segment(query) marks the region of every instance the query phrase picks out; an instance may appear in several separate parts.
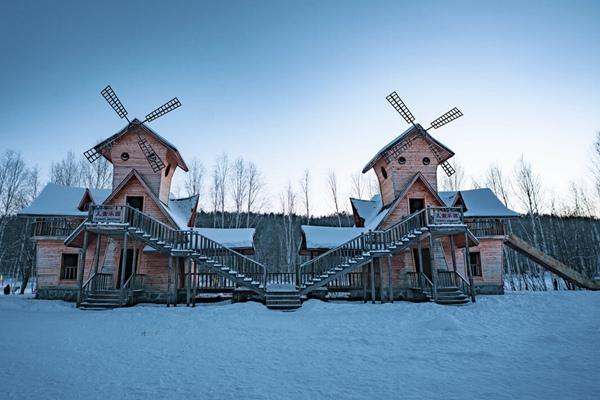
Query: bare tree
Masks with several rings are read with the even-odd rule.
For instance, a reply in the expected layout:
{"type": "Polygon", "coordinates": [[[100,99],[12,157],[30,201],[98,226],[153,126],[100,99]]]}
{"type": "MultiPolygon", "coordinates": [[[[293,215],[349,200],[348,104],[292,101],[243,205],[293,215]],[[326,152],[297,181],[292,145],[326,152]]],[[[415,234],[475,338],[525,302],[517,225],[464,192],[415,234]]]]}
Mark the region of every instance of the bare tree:
{"type": "Polygon", "coordinates": [[[328,175],[328,186],[336,215],[338,220],[338,226],[341,227],[342,225],[341,217],[339,207],[339,196],[338,189],[337,180],[335,172],[331,170],[328,175]]]}
{"type": "MultiPolygon", "coordinates": [[[[79,182],[73,185],[81,185],[87,188],[93,188],[108,189],[112,187],[112,164],[108,160],[103,157],[98,158],[95,162],[91,163],[84,157],[81,157],[79,161],[80,178],[79,182]]],[[[70,162],[68,162],[62,166],[68,166],[70,162]]],[[[71,175],[69,174],[63,174],[66,177],[71,175]]],[[[64,183],[68,186],[72,186],[72,185],[64,183]]]]}
{"type": "Polygon", "coordinates": [[[79,186],[82,180],[81,165],[73,152],[69,151],[64,159],[58,162],[53,162],[51,166],[51,182],[62,185],[69,186],[79,186]]]}
{"type": "Polygon", "coordinates": [[[189,170],[185,177],[184,185],[185,191],[187,196],[193,196],[201,193],[202,189],[205,172],[205,166],[197,159],[195,157],[189,165],[189,170]]]}
{"type": "Polygon", "coordinates": [[[12,150],[6,150],[0,158],[0,217],[13,214],[28,204],[31,199],[30,178],[30,172],[20,154],[12,150]]]}
{"type": "Polygon", "coordinates": [[[297,254],[296,238],[295,232],[294,217],[296,205],[296,194],[293,189],[291,183],[288,183],[286,191],[280,195],[280,203],[282,216],[283,234],[282,240],[285,250],[287,271],[291,272],[295,270],[295,262],[297,254]]]}
{"type": "Polygon", "coordinates": [[[352,174],[351,179],[351,186],[352,184],[351,192],[351,196],[356,197],[354,198],[362,199],[362,198],[364,191],[364,183],[362,174],[359,172],[352,174]]]}
{"type": "Polygon", "coordinates": [[[233,164],[231,168],[231,196],[233,201],[235,214],[235,227],[239,229],[243,210],[246,203],[247,190],[248,182],[247,177],[246,164],[240,156],[233,164]]]}
{"type": "Polygon", "coordinates": [[[212,172],[211,177],[210,197],[211,208],[213,215],[213,228],[217,227],[218,214],[219,208],[219,194],[221,191],[220,186],[220,182],[217,169],[215,165],[212,172]]]}
{"type": "Polygon", "coordinates": [[[249,227],[250,225],[250,218],[251,214],[255,209],[257,205],[258,200],[263,187],[262,175],[255,164],[251,161],[247,163],[246,170],[247,185],[246,206],[246,226],[249,227]]]}
{"type": "Polygon", "coordinates": [[[310,172],[307,168],[304,172],[300,181],[301,194],[302,194],[303,207],[305,211],[306,224],[310,224],[310,186],[311,180],[310,176],[310,172]]]}
{"type": "Polygon", "coordinates": [[[374,196],[379,194],[379,184],[374,174],[371,169],[366,175],[366,189],[367,197],[371,200],[374,196]]]}
{"type": "Polygon", "coordinates": [[[39,168],[37,165],[30,169],[29,174],[28,182],[29,192],[29,202],[31,202],[37,197],[39,193],[40,181],[40,175],[39,168]]]}
{"type": "Polygon", "coordinates": [[[493,164],[489,166],[487,171],[485,181],[487,186],[501,199],[505,206],[509,207],[509,203],[508,184],[507,180],[502,170],[498,164],[493,164]]]}
{"type": "Polygon", "coordinates": [[[229,173],[229,160],[227,154],[223,153],[216,161],[215,166],[213,172],[213,177],[215,181],[214,189],[216,190],[216,198],[221,215],[221,227],[224,228],[225,226],[225,210],[226,204],[227,184],[227,180],[229,173]]]}
{"type": "Polygon", "coordinates": [[[448,191],[457,191],[463,188],[464,183],[465,179],[465,172],[464,167],[459,160],[455,159],[454,162],[454,166],[455,172],[452,176],[448,176],[444,173],[442,180],[442,189],[448,191]]]}

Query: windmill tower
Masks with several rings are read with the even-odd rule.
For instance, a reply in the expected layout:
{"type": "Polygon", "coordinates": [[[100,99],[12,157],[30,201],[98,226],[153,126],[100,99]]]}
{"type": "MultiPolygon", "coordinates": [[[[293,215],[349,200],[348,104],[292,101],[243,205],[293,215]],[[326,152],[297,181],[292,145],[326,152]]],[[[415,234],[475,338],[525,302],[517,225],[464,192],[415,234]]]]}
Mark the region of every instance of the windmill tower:
{"type": "Polygon", "coordinates": [[[462,116],[462,112],[456,106],[438,118],[432,121],[429,128],[425,129],[419,124],[415,122],[415,118],[398,94],[394,91],[385,98],[402,117],[405,121],[411,125],[408,129],[379,151],[363,169],[363,174],[372,168],[378,179],[384,207],[392,203],[408,183],[417,173],[421,173],[432,187],[437,191],[437,173],[438,165],[450,177],[456,172],[448,161],[455,153],[437,140],[428,132],[432,129],[437,129],[462,116]]]}
{"type": "Polygon", "coordinates": [[[187,166],[176,148],[164,138],[148,127],[146,123],[154,120],[181,106],[180,102],[176,97],[146,115],[144,120],[129,119],[127,111],[110,85],[101,91],[101,94],[121,119],[125,118],[129,124],[115,134],[99,143],[84,153],[89,162],[93,162],[103,156],[113,164],[113,191],[132,170],[136,171],[159,199],[164,203],[168,203],[171,181],[177,167],[187,171],[187,166]]]}

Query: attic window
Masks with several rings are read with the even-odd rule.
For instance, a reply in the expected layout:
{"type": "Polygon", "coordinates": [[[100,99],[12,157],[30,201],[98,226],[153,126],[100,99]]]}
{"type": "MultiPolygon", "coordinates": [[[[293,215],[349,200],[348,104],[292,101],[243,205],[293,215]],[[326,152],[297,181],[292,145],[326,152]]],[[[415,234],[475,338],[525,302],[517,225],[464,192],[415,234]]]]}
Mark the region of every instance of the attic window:
{"type": "Polygon", "coordinates": [[[430,158],[428,157],[424,157],[422,160],[423,165],[429,165],[431,162],[430,158]]]}
{"type": "Polygon", "coordinates": [[[166,177],[168,176],[170,172],[171,166],[170,164],[167,164],[164,175],[166,177]]]}
{"type": "Polygon", "coordinates": [[[402,156],[398,158],[398,162],[401,166],[402,165],[406,164],[406,158],[403,156],[402,156]]]}
{"type": "Polygon", "coordinates": [[[381,168],[381,173],[384,179],[387,179],[388,175],[387,176],[387,172],[383,166],[381,168]]]}
{"type": "Polygon", "coordinates": [[[129,160],[130,156],[129,157],[129,153],[125,152],[123,152],[120,157],[123,161],[125,161],[129,160]]]}

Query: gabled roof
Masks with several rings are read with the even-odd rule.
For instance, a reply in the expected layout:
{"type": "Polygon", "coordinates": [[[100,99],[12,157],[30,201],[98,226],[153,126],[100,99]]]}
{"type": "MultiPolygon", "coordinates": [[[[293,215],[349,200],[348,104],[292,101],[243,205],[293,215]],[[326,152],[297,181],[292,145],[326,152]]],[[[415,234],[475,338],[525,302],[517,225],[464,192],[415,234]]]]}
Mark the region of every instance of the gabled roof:
{"type": "MultiPolygon", "coordinates": [[[[136,118],[132,122],[116,133],[108,138],[95,145],[94,148],[102,147],[112,142],[117,140],[128,132],[129,132],[131,128],[140,128],[144,130],[153,137],[170,150],[174,152],[177,160],[177,165],[183,170],[187,172],[188,168],[177,148],[163,137],[136,118]]],[[[102,151],[102,155],[108,160],[112,162],[113,161],[109,158],[110,152],[102,151]]]]}
{"type": "Polygon", "coordinates": [[[365,166],[362,171],[363,174],[370,170],[379,159],[384,156],[386,152],[405,139],[415,135],[421,134],[424,139],[428,142],[436,145],[449,154],[445,159],[452,157],[455,153],[447,147],[430,135],[425,131],[419,123],[410,127],[381,149],[365,166]]]}
{"type": "Polygon", "coordinates": [[[178,224],[172,216],[168,209],[168,206],[161,202],[152,191],[147,184],[141,175],[134,169],[132,169],[121,182],[104,201],[103,204],[107,204],[118,194],[125,188],[128,182],[134,178],[138,180],[144,189],[149,198],[154,201],[157,206],[169,220],[174,226],[178,227],[178,224]]]}
{"type": "Polygon", "coordinates": [[[202,235],[231,249],[253,249],[254,247],[253,241],[255,232],[255,228],[199,228],[197,227],[192,229],[202,235]]]}
{"type": "Polygon", "coordinates": [[[350,198],[351,205],[353,209],[354,214],[360,219],[361,223],[355,225],[359,227],[362,226],[368,226],[375,216],[381,211],[382,205],[382,199],[380,194],[373,196],[372,200],[367,200],[354,198],[350,198]]]}
{"type": "Polygon", "coordinates": [[[111,192],[111,189],[90,189],[79,187],[71,187],[52,183],[48,183],[33,202],[27,207],[21,210],[17,215],[40,216],[59,216],[63,217],[68,216],[78,217],[87,215],[88,211],[82,211],[78,208],[82,202],[88,195],[95,204],[102,204],[111,192]]]}
{"type": "Polygon", "coordinates": [[[369,230],[368,228],[346,227],[317,226],[307,225],[302,225],[301,228],[305,241],[305,248],[312,250],[326,250],[334,248],[369,230]]]}
{"type": "Polygon", "coordinates": [[[171,198],[165,208],[180,230],[181,229],[188,229],[189,227],[194,225],[195,213],[198,205],[199,195],[195,195],[189,197],[177,199],[171,198]]]}
{"type": "Polygon", "coordinates": [[[466,209],[463,216],[467,217],[495,217],[499,218],[518,217],[520,214],[506,207],[496,196],[490,188],[481,188],[477,189],[456,191],[440,192],[440,197],[442,197],[447,206],[454,206],[460,197],[463,201],[466,209]]]}

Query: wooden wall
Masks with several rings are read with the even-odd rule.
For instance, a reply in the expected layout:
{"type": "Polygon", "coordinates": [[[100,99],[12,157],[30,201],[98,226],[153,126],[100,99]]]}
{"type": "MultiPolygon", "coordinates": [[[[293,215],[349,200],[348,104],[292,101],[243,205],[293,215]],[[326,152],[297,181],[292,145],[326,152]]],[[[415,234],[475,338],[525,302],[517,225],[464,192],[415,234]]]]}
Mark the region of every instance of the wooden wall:
{"type": "Polygon", "coordinates": [[[60,281],[60,272],[62,260],[62,254],[80,254],[80,249],[65,247],[62,240],[41,240],[37,242],[37,252],[36,256],[37,268],[37,284],[39,288],[62,286],[66,288],[77,288],[77,280],[60,281]]]}
{"type": "Polygon", "coordinates": [[[160,198],[163,202],[167,202],[172,178],[177,167],[177,162],[173,154],[168,148],[146,132],[143,128],[137,127],[131,130],[116,141],[110,151],[113,165],[113,189],[117,187],[128,174],[134,169],[143,177],[150,188],[156,196],[160,198]],[[165,178],[165,169],[158,172],[154,172],[143,153],[138,144],[138,137],[136,132],[139,132],[142,137],[146,139],[165,165],[170,164],[171,166],[169,174],[165,178]],[[126,151],[130,157],[127,161],[121,160],[121,154],[126,151]]]}
{"type": "Polygon", "coordinates": [[[386,229],[403,219],[405,216],[409,215],[409,198],[421,198],[425,199],[425,206],[442,206],[435,196],[434,196],[420,180],[417,180],[408,192],[404,198],[400,199],[393,210],[388,214],[380,229],[386,229]]]}
{"type": "Polygon", "coordinates": [[[439,164],[433,153],[429,148],[428,142],[422,138],[418,138],[413,141],[411,146],[401,155],[406,158],[406,164],[400,165],[396,159],[388,164],[384,157],[373,166],[378,179],[384,205],[390,205],[399,193],[414,176],[419,171],[423,174],[433,188],[437,190],[437,168],[439,164]],[[388,178],[384,179],[381,172],[382,165],[386,169],[388,178]],[[429,165],[423,165],[422,159],[427,156],[431,161],[429,165]]]}

